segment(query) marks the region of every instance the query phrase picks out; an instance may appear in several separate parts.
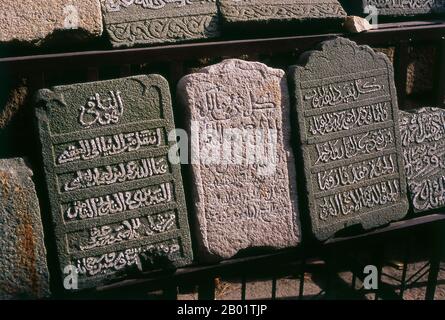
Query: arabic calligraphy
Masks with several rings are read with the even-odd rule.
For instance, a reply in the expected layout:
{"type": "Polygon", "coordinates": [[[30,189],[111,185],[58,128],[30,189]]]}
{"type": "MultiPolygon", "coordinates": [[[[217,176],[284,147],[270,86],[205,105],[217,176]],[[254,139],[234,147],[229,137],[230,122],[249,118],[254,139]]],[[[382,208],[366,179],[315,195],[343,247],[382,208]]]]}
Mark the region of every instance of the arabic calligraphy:
{"type": "Polygon", "coordinates": [[[82,160],[90,160],[103,157],[121,154],[127,152],[135,152],[143,147],[154,146],[160,146],[162,141],[161,128],[145,130],[135,132],[125,133],[108,136],[103,136],[91,139],[81,140],[64,148],[57,158],[58,164],[62,164],[82,160]]]}
{"type": "Polygon", "coordinates": [[[414,209],[418,211],[422,211],[440,207],[444,205],[445,153],[445,114],[444,110],[436,108],[421,108],[412,113],[401,112],[400,121],[400,129],[402,141],[405,169],[414,209]]]}
{"type": "Polygon", "coordinates": [[[79,121],[82,126],[89,128],[95,124],[103,125],[117,124],[123,114],[124,110],[123,102],[119,91],[109,91],[110,97],[102,100],[100,94],[96,93],[88,99],[85,106],[80,107],[79,121]]]}
{"type": "Polygon", "coordinates": [[[370,79],[357,79],[353,81],[339,84],[331,84],[311,89],[310,92],[304,95],[304,100],[306,101],[310,100],[312,108],[322,108],[328,106],[334,106],[353,102],[358,100],[361,95],[368,94],[380,91],[384,89],[384,85],[376,83],[378,79],[374,77],[370,79]]]}
{"type": "Polygon", "coordinates": [[[144,237],[167,232],[176,228],[176,213],[169,211],[145,217],[141,217],[127,220],[111,225],[106,225],[99,227],[94,227],[89,230],[89,236],[86,244],[79,244],[78,247],[82,251],[98,248],[124,242],[127,241],[140,239],[144,237]]]}
{"type": "Polygon", "coordinates": [[[163,184],[143,188],[131,191],[120,192],[109,195],[91,198],[79,201],[75,201],[64,206],[64,216],[68,220],[74,220],[78,219],[82,220],[105,216],[152,206],[163,203],[168,203],[173,200],[172,191],[172,187],[170,183],[161,183],[163,184]]]}
{"type": "Polygon", "coordinates": [[[261,95],[255,95],[252,91],[244,92],[225,92],[224,90],[215,88],[205,92],[205,105],[201,109],[201,115],[204,116],[210,113],[214,121],[215,120],[226,120],[234,117],[241,116],[247,117],[252,115],[254,111],[261,111],[275,108],[274,95],[269,91],[261,92],[261,95]]]}
{"type": "Polygon", "coordinates": [[[317,174],[318,178],[318,183],[320,191],[326,191],[340,187],[356,184],[361,182],[367,180],[397,173],[397,171],[395,155],[391,155],[387,156],[383,156],[365,161],[320,172],[317,174]]]}
{"type": "Polygon", "coordinates": [[[68,192],[97,186],[108,185],[147,178],[150,177],[164,174],[168,172],[168,164],[165,156],[160,158],[147,158],[139,160],[122,163],[115,165],[108,165],[104,167],[82,170],[77,171],[74,177],[65,183],[63,187],[63,191],[68,192]]]}
{"type": "Polygon", "coordinates": [[[441,207],[445,205],[445,176],[441,176],[431,179],[426,179],[422,181],[418,182],[410,182],[410,188],[413,194],[413,206],[418,210],[423,211],[441,207]]]}
{"type": "Polygon", "coordinates": [[[400,118],[400,127],[402,143],[403,146],[408,146],[413,143],[418,144],[440,141],[445,138],[445,114],[442,109],[434,108],[423,108],[418,110],[416,114],[410,114],[400,118]]]}
{"type": "Polygon", "coordinates": [[[118,226],[114,228],[110,226],[94,227],[90,230],[90,236],[87,246],[80,245],[80,248],[82,251],[114,244],[119,243],[125,241],[132,240],[140,238],[140,233],[139,235],[138,230],[141,225],[139,218],[124,221],[118,226]]]}
{"type": "Polygon", "coordinates": [[[180,252],[180,246],[177,240],[174,240],[170,240],[160,243],[141,247],[128,249],[121,251],[108,253],[95,257],[90,257],[79,259],[78,258],[75,264],[80,275],[93,276],[112,273],[126,268],[135,265],[142,269],[140,256],[145,254],[150,256],[161,255],[163,256],[175,254],[180,252]]]}
{"type": "Polygon", "coordinates": [[[359,134],[329,141],[324,143],[316,144],[316,149],[318,157],[314,164],[327,163],[344,159],[350,159],[358,156],[380,151],[385,149],[394,142],[393,129],[387,128],[383,129],[380,129],[359,134]]]}
{"type": "Polygon", "coordinates": [[[317,201],[317,205],[319,212],[319,218],[324,221],[327,221],[329,217],[336,217],[339,215],[348,215],[362,210],[366,208],[371,209],[375,207],[397,202],[399,199],[399,180],[391,180],[389,181],[385,181],[336,194],[328,197],[324,197],[321,201],[317,201]]]}

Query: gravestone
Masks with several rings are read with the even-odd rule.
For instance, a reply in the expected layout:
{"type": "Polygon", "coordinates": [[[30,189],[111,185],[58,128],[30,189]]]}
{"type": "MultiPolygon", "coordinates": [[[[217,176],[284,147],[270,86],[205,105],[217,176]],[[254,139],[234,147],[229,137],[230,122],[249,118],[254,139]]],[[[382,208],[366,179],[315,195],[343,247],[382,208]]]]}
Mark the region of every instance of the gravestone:
{"type": "Polygon", "coordinates": [[[214,37],[219,36],[218,13],[215,0],[179,0],[163,1],[117,0],[103,0],[102,5],[105,27],[111,42],[114,47],[133,46],[137,44],[150,44],[176,42],[214,37]]]}
{"type": "Polygon", "coordinates": [[[56,33],[64,32],[63,39],[66,42],[68,34],[73,36],[70,40],[96,38],[102,36],[103,26],[101,9],[99,0],[72,0],[70,1],[62,0],[40,1],[30,0],[2,0],[0,3],[0,21],[1,29],[0,36],[0,43],[9,43],[13,42],[39,45],[54,37],[56,33]]]}
{"type": "Polygon", "coordinates": [[[267,26],[272,22],[280,22],[315,20],[323,20],[325,24],[329,19],[337,19],[346,17],[345,11],[337,0],[281,0],[277,1],[259,0],[221,0],[218,2],[223,21],[228,24],[251,23],[255,23],[264,22],[267,26]]]}
{"type": "Polygon", "coordinates": [[[39,91],[37,116],[48,190],[57,244],[61,270],[73,266],[78,270],[79,288],[91,287],[105,283],[109,280],[124,277],[127,273],[187,265],[192,261],[190,239],[180,167],[169,162],[168,151],[172,144],[168,142],[167,135],[174,127],[168,82],[159,75],[144,75],[113,80],[53,87],[39,91]]]}
{"type": "Polygon", "coordinates": [[[38,200],[32,178],[32,171],[27,167],[21,158],[0,160],[0,289],[0,300],[11,299],[41,299],[49,296],[49,276],[46,259],[46,250],[44,244],[44,238],[38,200]]]}
{"type": "Polygon", "coordinates": [[[445,0],[342,0],[342,4],[349,14],[364,16],[374,13],[375,9],[377,9],[377,15],[382,17],[389,16],[413,16],[417,15],[440,14],[445,13],[445,0]]]}
{"type": "Polygon", "coordinates": [[[408,184],[408,189],[412,206],[415,212],[420,212],[445,206],[445,158],[444,154],[445,146],[445,110],[436,108],[423,108],[410,112],[400,111],[400,131],[401,135],[406,176],[408,184]]]}
{"type": "Polygon", "coordinates": [[[263,64],[233,59],[202,69],[198,72],[184,77],[178,84],[178,95],[189,116],[189,131],[191,139],[193,189],[195,200],[195,210],[201,258],[205,260],[231,258],[243,249],[263,247],[272,248],[282,248],[296,246],[300,237],[300,228],[297,207],[295,168],[290,142],[289,101],[285,73],[281,70],[269,68],[263,64]]]}
{"type": "Polygon", "coordinates": [[[406,185],[401,147],[398,118],[398,109],[392,64],[384,54],[374,52],[369,46],[359,46],[348,39],[337,38],[322,43],[316,51],[307,52],[300,58],[299,65],[291,68],[291,77],[294,83],[296,106],[307,187],[308,200],[313,232],[318,239],[324,240],[346,227],[359,224],[366,229],[377,227],[404,217],[407,212],[406,185]]]}

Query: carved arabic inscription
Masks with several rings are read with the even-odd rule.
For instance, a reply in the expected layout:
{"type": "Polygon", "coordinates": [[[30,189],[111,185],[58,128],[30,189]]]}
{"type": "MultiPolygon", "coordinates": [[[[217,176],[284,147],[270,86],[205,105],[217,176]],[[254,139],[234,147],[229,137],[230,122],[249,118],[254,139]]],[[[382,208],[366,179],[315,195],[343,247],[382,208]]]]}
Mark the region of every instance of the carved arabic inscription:
{"type": "Polygon", "coordinates": [[[423,108],[413,112],[401,112],[400,127],[405,165],[405,170],[408,182],[408,186],[414,210],[418,212],[438,208],[445,206],[445,111],[441,109],[431,108],[423,108]]]}
{"type": "Polygon", "coordinates": [[[305,168],[305,174],[308,180],[307,189],[313,231],[320,240],[328,238],[348,225],[359,224],[367,228],[378,226],[384,221],[388,222],[406,214],[407,204],[404,195],[406,186],[401,158],[398,151],[401,145],[397,119],[395,93],[389,61],[384,57],[374,53],[370,47],[360,47],[347,39],[339,38],[321,43],[322,51],[312,51],[304,66],[293,67],[296,90],[297,109],[305,168]]]}
{"type": "Polygon", "coordinates": [[[192,258],[191,247],[182,182],[179,166],[168,162],[169,143],[166,138],[174,126],[168,82],[160,76],[150,75],[57,87],[42,90],[39,96],[42,102],[37,109],[37,114],[45,164],[48,191],[55,230],[61,270],[68,266],[77,267],[79,288],[95,287],[111,279],[123,278],[134,266],[143,272],[154,268],[169,268],[189,264],[192,258]]]}

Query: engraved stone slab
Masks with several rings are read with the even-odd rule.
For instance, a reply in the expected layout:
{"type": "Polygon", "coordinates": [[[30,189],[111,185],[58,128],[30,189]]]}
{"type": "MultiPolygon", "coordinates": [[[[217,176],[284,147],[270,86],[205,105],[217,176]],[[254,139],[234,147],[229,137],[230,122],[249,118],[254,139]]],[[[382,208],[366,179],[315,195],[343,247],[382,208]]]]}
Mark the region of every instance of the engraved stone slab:
{"type": "Polygon", "coordinates": [[[163,267],[182,266],[191,262],[192,256],[189,230],[180,167],[171,163],[167,156],[170,146],[167,136],[174,126],[168,82],[159,75],[144,75],[119,79],[57,87],[41,90],[38,95],[39,106],[36,111],[45,167],[46,179],[55,231],[61,270],[70,265],[76,267],[79,273],[79,288],[93,287],[113,279],[124,277],[128,272],[163,267]]]}
{"type": "Polygon", "coordinates": [[[314,20],[321,19],[325,20],[342,18],[346,17],[346,13],[340,4],[337,0],[280,0],[276,1],[260,0],[219,0],[219,5],[223,21],[227,23],[254,22],[264,22],[281,21],[286,22],[293,21],[314,20]]]}
{"type": "Polygon", "coordinates": [[[215,37],[219,35],[218,12],[215,0],[162,0],[158,1],[124,0],[101,0],[104,19],[105,23],[105,27],[113,47],[132,46],[139,44],[149,44],[175,42],[215,37]]]}
{"type": "Polygon", "coordinates": [[[284,248],[297,245],[300,238],[300,229],[297,207],[295,168],[290,142],[289,101],[285,73],[281,70],[269,68],[263,64],[232,59],[203,69],[198,72],[184,77],[178,84],[178,94],[189,115],[189,127],[192,144],[192,167],[198,234],[202,259],[222,259],[232,257],[241,250],[254,247],[284,248]]]}
{"type": "Polygon", "coordinates": [[[406,176],[408,183],[408,189],[412,205],[415,212],[420,212],[445,206],[445,158],[444,154],[445,146],[445,110],[436,108],[423,108],[410,112],[400,111],[400,129],[402,142],[406,176]]]}
{"type": "Polygon", "coordinates": [[[309,208],[313,232],[318,239],[323,240],[330,237],[345,227],[360,224],[366,229],[376,227],[404,217],[407,212],[406,185],[401,148],[398,117],[398,109],[392,64],[384,54],[376,53],[368,46],[360,46],[349,40],[340,38],[321,43],[317,51],[306,52],[300,59],[299,65],[291,68],[291,77],[294,83],[296,107],[305,168],[309,208]]]}
{"type": "Polygon", "coordinates": [[[439,14],[445,13],[445,0],[342,0],[345,8],[350,14],[355,14],[367,17],[372,10],[365,13],[365,8],[372,6],[376,8],[379,16],[412,16],[416,15],[439,14]]]}
{"type": "Polygon", "coordinates": [[[2,0],[0,3],[0,23],[1,27],[0,36],[0,43],[17,42],[21,42],[30,43],[38,45],[48,38],[53,36],[55,32],[65,31],[67,35],[73,33],[76,37],[93,38],[101,36],[103,31],[101,10],[99,0],[73,0],[69,1],[65,0],[37,1],[33,0],[2,0]]]}
{"type": "Polygon", "coordinates": [[[22,159],[14,159],[0,160],[0,291],[0,300],[9,299],[38,299],[50,296],[49,285],[49,275],[46,260],[46,250],[44,244],[44,238],[38,200],[32,178],[32,171],[27,167],[22,159]]]}

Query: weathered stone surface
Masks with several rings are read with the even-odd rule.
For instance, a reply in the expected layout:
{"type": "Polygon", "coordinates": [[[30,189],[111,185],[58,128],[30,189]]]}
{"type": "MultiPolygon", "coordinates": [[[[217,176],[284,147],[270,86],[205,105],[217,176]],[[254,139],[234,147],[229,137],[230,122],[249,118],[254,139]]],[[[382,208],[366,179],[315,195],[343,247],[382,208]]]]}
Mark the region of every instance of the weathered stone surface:
{"type": "Polygon", "coordinates": [[[269,68],[263,64],[233,59],[200,70],[200,72],[186,76],[178,83],[178,94],[189,115],[189,127],[192,139],[192,169],[194,186],[195,208],[202,259],[221,259],[233,257],[239,250],[257,247],[282,248],[298,245],[300,236],[295,179],[295,167],[290,142],[289,101],[285,73],[281,70],[269,68]]]}
{"type": "Polygon", "coordinates": [[[408,183],[408,189],[412,206],[415,212],[420,212],[445,206],[445,159],[443,150],[445,149],[445,110],[436,108],[423,108],[409,112],[400,111],[400,130],[402,142],[406,176],[408,183]]]}
{"type": "Polygon", "coordinates": [[[49,296],[49,275],[46,260],[46,254],[42,224],[40,216],[39,204],[32,179],[32,172],[25,164],[22,158],[0,160],[0,281],[0,300],[9,299],[39,299],[49,296]]]}
{"type": "Polygon", "coordinates": [[[349,14],[354,14],[362,16],[369,16],[369,11],[365,14],[365,8],[369,6],[374,6],[378,11],[378,16],[409,16],[431,14],[441,14],[445,13],[445,0],[342,0],[342,4],[349,14]]]}
{"type": "Polygon", "coordinates": [[[115,47],[130,46],[138,44],[149,44],[175,42],[215,37],[219,35],[218,12],[215,0],[179,0],[163,1],[115,0],[102,0],[102,8],[105,24],[105,28],[109,36],[111,42],[115,47]]]}
{"type": "Polygon", "coordinates": [[[420,46],[411,47],[409,54],[409,61],[407,73],[407,94],[419,94],[417,95],[432,93],[433,91],[436,65],[437,53],[435,46],[422,45],[420,46]]]}
{"type": "Polygon", "coordinates": [[[366,229],[379,226],[404,217],[407,212],[406,185],[401,147],[398,118],[398,110],[392,65],[384,54],[376,53],[368,46],[359,46],[347,39],[337,38],[321,44],[318,51],[312,51],[303,55],[298,65],[292,68],[291,77],[294,82],[296,106],[305,167],[308,199],[313,232],[318,239],[324,240],[345,227],[360,224],[366,229]]]}
{"type": "Polygon", "coordinates": [[[346,14],[339,2],[336,0],[280,0],[276,1],[260,0],[219,0],[219,6],[223,20],[227,23],[252,22],[290,21],[293,20],[304,20],[342,18],[346,17],[346,14]]]}
{"type": "Polygon", "coordinates": [[[102,33],[102,17],[99,0],[54,0],[50,1],[38,0],[2,0],[0,3],[0,43],[19,42],[29,43],[38,45],[52,36],[57,32],[63,31],[76,34],[76,36],[85,37],[99,37],[102,33]]]}
{"type": "Polygon", "coordinates": [[[365,19],[360,17],[354,16],[348,16],[345,21],[343,25],[345,29],[349,32],[356,33],[360,33],[366,31],[368,31],[372,29],[372,25],[365,19]]]}
{"type": "Polygon", "coordinates": [[[69,265],[75,266],[79,272],[79,288],[92,287],[112,279],[124,277],[129,272],[164,267],[182,266],[191,262],[192,256],[189,230],[180,167],[169,162],[167,154],[172,144],[167,141],[167,135],[174,127],[168,82],[159,75],[148,75],[105,81],[54,87],[39,91],[37,115],[48,189],[61,269],[69,265]]]}

